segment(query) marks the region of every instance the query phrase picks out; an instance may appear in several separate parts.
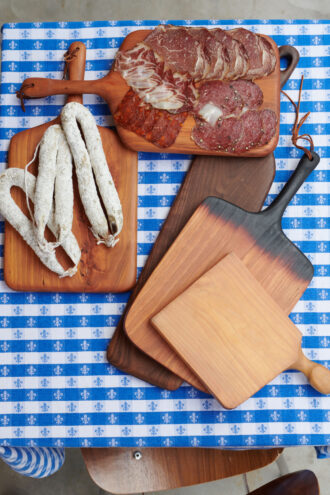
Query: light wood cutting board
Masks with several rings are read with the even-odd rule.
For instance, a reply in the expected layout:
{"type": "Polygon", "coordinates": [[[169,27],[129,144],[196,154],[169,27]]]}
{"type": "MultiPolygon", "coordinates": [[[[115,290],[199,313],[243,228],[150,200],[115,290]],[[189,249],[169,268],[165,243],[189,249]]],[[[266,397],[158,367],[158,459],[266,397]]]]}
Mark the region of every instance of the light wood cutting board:
{"type": "Polygon", "coordinates": [[[226,256],[160,312],[152,318],[153,325],[161,335],[200,379],[206,387],[221,403],[225,407],[231,409],[236,407],[253,395],[281,372],[289,368],[300,369],[309,379],[311,384],[322,393],[330,393],[330,370],[307,359],[303,354],[301,348],[302,334],[236,255],[232,253],[226,256]]]}
{"type": "MultiPolygon", "coordinates": [[[[74,212],[73,231],[83,254],[76,273],[73,277],[60,278],[54,273],[48,270],[16,231],[6,221],[4,253],[4,277],[8,286],[15,290],[34,291],[91,292],[121,292],[131,289],[136,282],[137,208],[137,153],[125,148],[115,133],[107,128],[99,126],[103,147],[123,208],[124,223],[119,242],[114,248],[107,248],[103,245],[97,245],[89,227],[89,223],[80,200],[75,177],[74,178],[74,212]]],[[[33,157],[35,150],[45,131],[49,126],[60,122],[58,118],[52,121],[21,132],[13,136],[9,147],[8,166],[23,168],[33,157]]],[[[68,68],[69,76],[72,81],[84,78],[86,51],[84,43],[76,42],[69,47],[71,52],[79,48],[68,68]]],[[[14,188],[12,194],[20,208],[28,215],[25,196],[22,191],[14,188]]],[[[68,268],[70,263],[64,251],[60,248],[56,250],[58,259],[62,265],[68,268]]],[[[68,100],[82,102],[82,96],[70,96],[68,100]]],[[[36,161],[28,170],[33,173],[37,173],[36,161]]]]}
{"type": "MultiPolygon", "coordinates": [[[[167,148],[160,148],[136,134],[121,127],[117,127],[120,137],[126,146],[134,150],[156,152],[165,151],[169,153],[182,153],[225,156],[240,156],[257,157],[266,156],[274,150],[277,144],[279,135],[280,97],[280,64],[279,51],[275,42],[267,36],[263,36],[272,46],[277,60],[275,70],[268,76],[253,81],[260,86],[264,96],[263,104],[260,108],[269,108],[277,114],[277,126],[275,135],[266,145],[254,148],[240,155],[223,151],[208,151],[197,146],[190,136],[195,123],[193,116],[188,116],[175,142],[167,148]]],[[[29,98],[37,98],[55,94],[75,94],[90,93],[100,95],[108,104],[113,115],[129,88],[119,73],[111,70],[108,75],[98,80],[92,81],[61,81],[43,78],[28,78],[23,83],[24,95],[29,98]]],[[[132,48],[138,43],[144,40],[151,30],[139,30],[128,34],[119,50],[128,50],[132,48]]]]}
{"type": "Polygon", "coordinates": [[[152,327],[150,319],[203,274],[230,252],[235,252],[244,262],[256,278],[284,311],[288,314],[299,299],[313,277],[313,266],[300,250],[286,237],[281,228],[281,218],[286,207],[300,186],[319,162],[319,156],[313,152],[313,160],[309,161],[308,157],[304,155],[290,179],[278,196],[268,208],[259,213],[248,212],[219,198],[209,197],[199,206],[153,272],[128,311],[125,321],[125,329],[129,338],[142,350],[186,381],[199,388],[205,390],[200,381],[152,327]]]}

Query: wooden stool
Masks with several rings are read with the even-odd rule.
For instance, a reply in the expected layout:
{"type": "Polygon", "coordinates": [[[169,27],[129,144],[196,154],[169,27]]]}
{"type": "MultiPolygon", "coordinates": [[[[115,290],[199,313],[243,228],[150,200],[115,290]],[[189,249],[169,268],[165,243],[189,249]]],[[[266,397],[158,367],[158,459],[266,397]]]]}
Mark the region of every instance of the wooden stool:
{"type": "Polygon", "coordinates": [[[171,489],[208,482],[233,476],[263,467],[275,461],[283,449],[236,451],[200,448],[147,448],[143,449],[115,448],[87,448],[81,449],[87,469],[93,481],[102,489],[113,494],[122,494],[143,493],[171,489]]]}

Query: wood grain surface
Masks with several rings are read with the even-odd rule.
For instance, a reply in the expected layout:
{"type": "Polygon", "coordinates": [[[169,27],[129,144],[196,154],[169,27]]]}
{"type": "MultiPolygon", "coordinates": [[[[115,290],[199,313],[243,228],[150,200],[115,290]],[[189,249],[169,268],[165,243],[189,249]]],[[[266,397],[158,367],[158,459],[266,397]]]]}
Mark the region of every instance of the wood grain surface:
{"type": "MultiPolygon", "coordinates": [[[[302,355],[301,348],[302,334],[274,300],[254,277],[245,265],[234,253],[230,253],[152,318],[152,324],[171,347],[183,360],[211,393],[225,408],[232,409],[244,402],[283,371],[298,363],[301,357],[313,366],[321,366],[311,362],[302,355]]],[[[325,393],[330,393],[330,370],[323,368],[328,387],[325,393]]]]}
{"type": "Polygon", "coordinates": [[[162,388],[177,389],[183,380],[174,374],[144,353],[131,342],[124,331],[124,320],[127,312],[146,282],[148,278],[195,210],[208,195],[212,195],[225,199],[251,211],[260,211],[274,178],[275,168],[275,162],[273,153],[265,157],[248,159],[231,157],[197,157],[193,160],[150,254],[135,286],[107,350],[107,359],[114,365],[125,372],[131,374],[162,388]]]}
{"type": "Polygon", "coordinates": [[[279,195],[267,209],[260,213],[248,212],[219,198],[209,197],[199,206],[168,251],[151,275],[126,314],[125,328],[129,338],[142,350],[185,380],[198,388],[206,391],[202,384],[152,327],[150,319],[229,252],[235,252],[244,262],[256,278],[286,313],[288,314],[299,299],[313,277],[313,268],[309,260],[290,242],[281,229],[281,218],[288,203],[309,174],[319,162],[319,157],[313,152],[313,160],[309,161],[305,154],[294,173],[279,195]]]}
{"type": "MultiPolygon", "coordinates": [[[[133,301],[160,260],[200,203],[208,196],[217,196],[250,211],[259,211],[263,203],[274,177],[275,169],[275,162],[273,153],[265,157],[253,159],[222,157],[196,157],[192,162],[174,202],[153,247],[130,298],[123,315],[110,342],[107,352],[107,358],[114,365],[123,371],[163,388],[173,389],[177,387],[183,382],[168,370],[136,347],[129,339],[124,331],[124,317],[133,301]]],[[[286,58],[288,62],[286,69],[282,70],[280,78],[282,88],[291,75],[299,60],[299,53],[294,47],[287,45],[282,45],[279,50],[281,58],[286,58]]]]}
{"type": "Polygon", "coordinates": [[[283,449],[232,451],[228,450],[197,448],[145,448],[141,449],[119,448],[85,448],[81,450],[88,471],[93,481],[106,492],[119,494],[144,493],[183,487],[225,478],[248,472],[265,466],[276,460],[283,449]],[[135,459],[134,454],[137,450],[143,455],[139,460],[135,459]]]}
{"type": "MultiPolygon", "coordinates": [[[[277,114],[277,125],[275,135],[266,145],[254,148],[240,155],[223,151],[208,151],[197,146],[190,136],[191,131],[195,124],[193,117],[188,116],[175,142],[167,148],[160,148],[134,133],[118,125],[117,129],[121,139],[127,147],[139,151],[159,152],[163,150],[170,153],[184,153],[205,155],[258,157],[265,156],[273,151],[277,145],[279,134],[280,96],[280,64],[279,51],[275,42],[267,36],[263,36],[272,45],[277,61],[274,71],[270,75],[253,81],[263,90],[264,100],[260,109],[269,108],[277,114]]],[[[129,88],[125,81],[118,72],[111,71],[104,78],[93,81],[61,81],[39,78],[29,78],[24,81],[22,85],[34,85],[26,88],[23,93],[30,98],[46,96],[53,94],[75,94],[90,93],[100,95],[108,104],[113,115],[129,88]]],[[[151,30],[138,30],[128,34],[119,50],[128,50],[145,39],[151,30]]]]}
{"type": "MultiPolygon", "coordinates": [[[[136,276],[137,184],[137,154],[123,146],[116,134],[108,128],[98,127],[100,132],[105,153],[123,208],[124,223],[119,242],[114,248],[107,248],[103,245],[97,245],[89,227],[89,223],[80,200],[75,175],[74,179],[74,213],[73,230],[83,254],[76,273],[73,277],[60,278],[54,273],[48,270],[16,231],[6,221],[4,256],[4,275],[7,285],[15,290],[34,291],[104,292],[108,291],[119,292],[129,290],[135,284],[136,276]]],[[[35,150],[47,127],[60,122],[58,118],[50,122],[21,132],[12,137],[9,149],[8,166],[23,168],[33,157],[35,150]]],[[[70,50],[80,47],[77,55],[69,65],[69,75],[72,80],[84,78],[86,49],[83,43],[76,42],[71,45],[70,50]]],[[[12,195],[18,204],[27,215],[25,195],[19,189],[13,188],[12,195]]],[[[70,263],[62,248],[57,248],[57,258],[63,266],[69,267],[70,263]]],[[[37,174],[37,159],[28,170],[33,173],[37,174]]],[[[82,102],[82,96],[73,96],[68,99],[82,102]]]]}

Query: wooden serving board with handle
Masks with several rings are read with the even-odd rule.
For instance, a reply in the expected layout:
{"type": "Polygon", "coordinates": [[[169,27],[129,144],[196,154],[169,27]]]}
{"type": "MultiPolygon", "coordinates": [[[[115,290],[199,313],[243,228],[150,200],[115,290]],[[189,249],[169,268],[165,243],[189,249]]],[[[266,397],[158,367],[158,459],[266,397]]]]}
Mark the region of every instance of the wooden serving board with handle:
{"type": "MultiPolygon", "coordinates": [[[[76,181],[74,176],[74,210],[73,231],[81,248],[82,254],[77,273],[73,277],[60,278],[54,273],[48,270],[16,231],[6,221],[5,234],[4,277],[8,286],[15,290],[34,291],[103,292],[109,291],[120,292],[128,290],[134,286],[136,279],[137,182],[137,153],[124,147],[114,132],[104,127],[98,127],[101,135],[104,151],[122,203],[124,222],[119,243],[113,248],[107,248],[103,245],[98,245],[89,228],[89,223],[80,200],[76,181]]],[[[8,166],[23,168],[33,157],[35,150],[45,131],[49,126],[60,122],[59,117],[52,121],[21,132],[12,137],[9,149],[8,166]]],[[[70,81],[83,80],[85,71],[86,49],[82,42],[75,42],[69,47],[72,53],[78,48],[68,68],[70,81]]],[[[15,188],[13,195],[18,205],[27,214],[25,194],[15,188]]],[[[71,266],[63,249],[57,248],[57,258],[64,267],[71,266]]],[[[69,96],[68,101],[77,101],[82,104],[82,96],[69,96]]],[[[28,169],[33,173],[37,174],[37,162],[28,169]]]]}
{"type": "Polygon", "coordinates": [[[284,234],[281,227],[281,220],[283,213],[289,202],[308,176],[319,162],[319,156],[313,152],[311,162],[305,154],[290,179],[277,197],[268,208],[259,213],[249,212],[219,198],[209,197],[199,206],[150,277],[140,292],[126,315],[125,328],[129,338],[142,350],[183,379],[200,389],[206,389],[195,375],[172,350],[154,329],[151,324],[150,319],[229,252],[233,252],[242,259],[253,275],[286,313],[290,312],[308,285],[313,275],[313,266],[304,255],[284,234]]]}
{"type": "Polygon", "coordinates": [[[322,393],[326,394],[330,393],[330,370],[305,358],[301,348],[302,334],[274,300],[254,277],[246,266],[233,252],[225,257],[156,315],[152,319],[152,323],[159,333],[224,407],[231,409],[236,407],[253,395],[281,372],[289,368],[301,370],[308,377],[311,384],[322,393]]]}
{"type": "MultiPolygon", "coordinates": [[[[172,373],[135,346],[127,336],[124,330],[124,319],[127,312],[148,278],[195,210],[204,199],[210,195],[219,197],[250,211],[260,211],[273,180],[275,169],[275,161],[272,153],[265,157],[259,158],[213,157],[196,156],[192,162],[173,204],[135,286],[107,350],[107,359],[115,366],[121,370],[162,388],[175,389],[182,383],[182,379],[172,373]]],[[[294,47],[287,45],[279,47],[280,57],[287,58],[289,63],[286,69],[281,71],[281,88],[287,82],[299,60],[299,53],[294,47]]]]}
{"type": "Polygon", "coordinates": [[[151,274],[186,223],[195,210],[205,198],[211,194],[222,198],[255,212],[260,211],[274,178],[275,164],[273,152],[265,157],[255,158],[221,157],[196,157],[192,162],[181,187],[151,251],[135,286],[107,350],[107,359],[115,366],[121,370],[162,388],[173,390],[181,385],[182,379],[150,357],[133,344],[124,331],[124,323],[126,314],[151,274]]]}
{"type": "MultiPolygon", "coordinates": [[[[129,88],[122,76],[117,72],[110,70],[109,74],[99,80],[91,81],[63,81],[41,78],[29,78],[24,81],[22,87],[25,97],[34,98],[42,97],[54,94],[74,94],[91,93],[100,95],[108,104],[113,115],[129,88]]],[[[121,127],[117,127],[119,135],[126,146],[136,151],[159,152],[163,150],[169,153],[182,153],[224,156],[243,156],[223,151],[207,151],[197,146],[190,136],[195,123],[194,119],[190,114],[182,127],[176,141],[170,146],[166,148],[160,148],[136,134],[121,127]]],[[[269,37],[263,35],[272,46],[277,60],[275,69],[269,76],[258,79],[254,81],[262,90],[264,98],[261,108],[269,108],[277,114],[277,125],[275,135],[266,145],[254,148],[244,153],[244,156],[257,157],[265,156],[273,151],[277,144],[279,135],[280,107],[280,64],[279,51],[275,42],[269,37]]],[[[129,34],[121,45],[120,50],[129,50],[146,38],[151,30],[139,30],[129,34]]]]}

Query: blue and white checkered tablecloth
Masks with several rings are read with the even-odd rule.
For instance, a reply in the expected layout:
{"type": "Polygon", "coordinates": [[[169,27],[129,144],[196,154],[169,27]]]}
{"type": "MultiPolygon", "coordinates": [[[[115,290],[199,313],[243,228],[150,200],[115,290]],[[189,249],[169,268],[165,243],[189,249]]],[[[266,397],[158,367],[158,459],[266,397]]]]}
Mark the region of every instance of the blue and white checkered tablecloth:
{"type": "MultiPolygon", "coordinates": [[[[330,445],[330,397],[322,396],[308,385],[303,375],[293,371],[283,373],[236,410],[225,411],[216,400],[186,385],[173,392],[158,389],[131,376],[124,375],[105,361],[106,347],[127,301],[128,294],[21,293],[11,291],[4,282],[1,257],[0,308],[0,446],[61,446],[70,447],[93,446],[164,446],[261,447],[308,444],[313,445],[330,445]]],[[[274,37],[278,45],[291,44],[298,48],[302,59],[285,89],[296,102],[301,74],[305,76],[301,112],[312,112],[302,131],[312,134],[318,152],[323,160],[297,194],[286,211],[283,223],[286,233],[311,260],[315,268],[315,278],[290,316],[304,334],[303,347],[307,356],[330,367],[330,250],[329,171],[330,23],[323,21],[273,21],[174,21],[175,24],[204,25],[232,28],[239,24],[274,37]]],[[[97,22],[7,24],[3,27],[0,110],[0,170],[6,168],[8,141],[17,132],[40,124],[57,116],[64,101],[62,96],[27,101],[24,115],[15,94],[24,78],[32,76],[62,78],[63,54],[73,40],[82,40],[87,46],[86,79],[100,78],[107,73],[117,49],[126,35],[133,30],[156,26],[160,21],[103,21],[97,22]]],[[[138,266],[142,267],[189,165],[190,157],[179,155],[139,153],[138,266]]],[[[300,154],[290,143],[290,131],[294,118],[292,105],[284,97],[281,102],[281,121],[279,145],[275,152],[277,172],[267,203],[271,202],[298,163],[300,154]]],[[[107,105],[98,96],[86,95],[84,101],[101,125],[112,125],[107,105]]],[[[4,222],[0,223],[3,245],[4,222]]]]}

